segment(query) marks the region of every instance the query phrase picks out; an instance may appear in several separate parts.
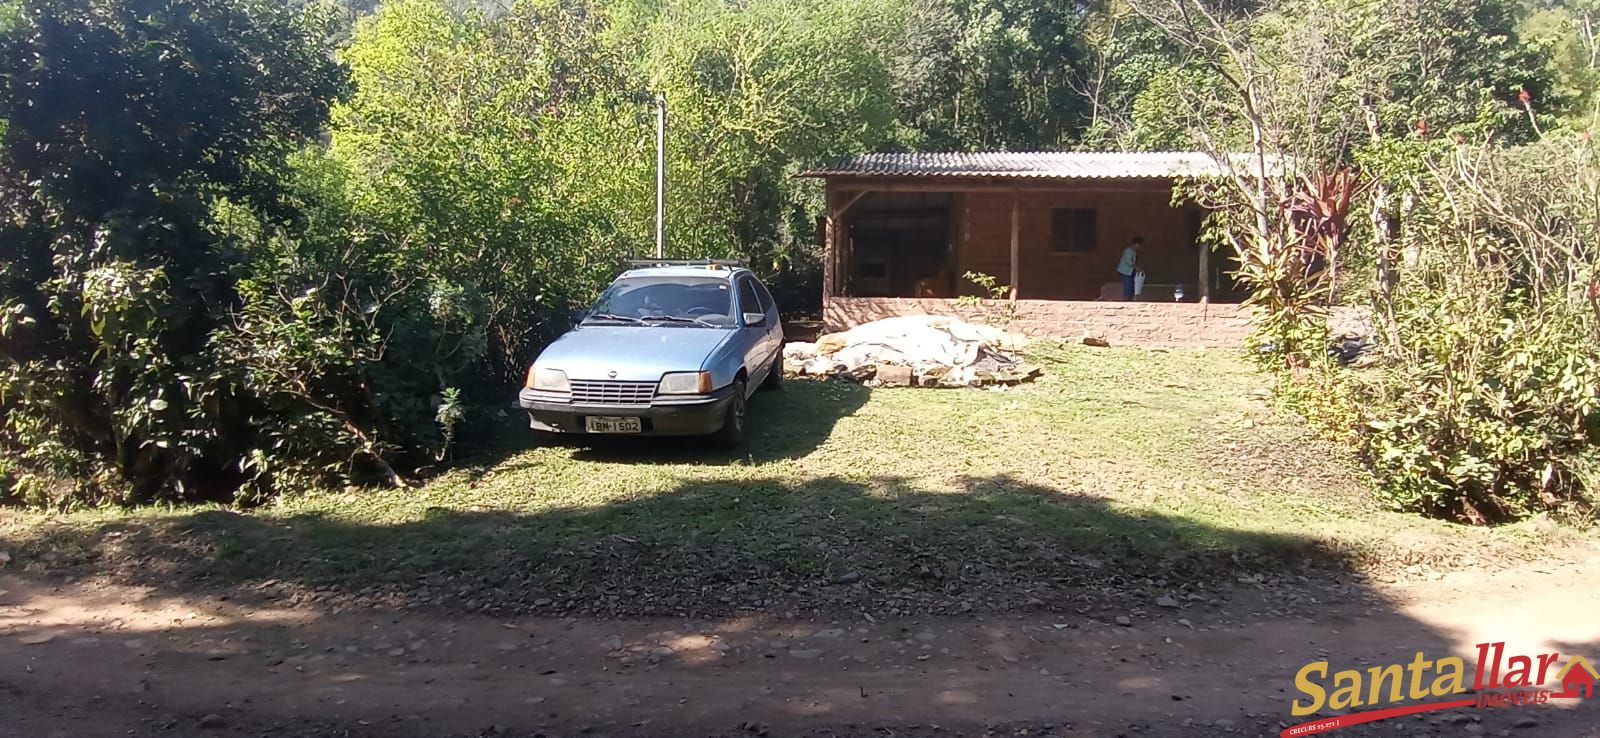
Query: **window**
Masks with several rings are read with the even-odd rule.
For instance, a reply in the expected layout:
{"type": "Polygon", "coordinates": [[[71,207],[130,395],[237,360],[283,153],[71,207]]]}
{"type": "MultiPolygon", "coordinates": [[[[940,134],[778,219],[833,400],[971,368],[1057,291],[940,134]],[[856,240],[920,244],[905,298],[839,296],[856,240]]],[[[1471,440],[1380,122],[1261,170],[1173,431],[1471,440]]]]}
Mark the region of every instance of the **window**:
{"type": "Polygon", "coordinates": [[[754,283],[763,312],[771,310],[775,302],[765,285],[757,280],[754,283]]]}
{"type": "Polygon", "coordinates": [[[1052,251],[1059,253],[1087,252],[1095,249],[1097,236],[1097,211],[1093,209],[1071,208],[1058,208],[1052,212],[1052,251]]]}
{"type": "Polygon", "coordinates": [[[765,313],[763,309],[755,288],[755,284],[753,280],[746,278],[739,281],[740,299],[740,310],[746,313],[765,313]]]}
{"type": "Polygon", "coordinates": [[[712,277],[700,278],[671,277],[638,277],[619,279],[606,290],[588,312],[592,314],[610,314],[643,319],[665,316],[697,319],[705,323],[719,325],[732,325],[730,289],[726,280],[712,277]]]}

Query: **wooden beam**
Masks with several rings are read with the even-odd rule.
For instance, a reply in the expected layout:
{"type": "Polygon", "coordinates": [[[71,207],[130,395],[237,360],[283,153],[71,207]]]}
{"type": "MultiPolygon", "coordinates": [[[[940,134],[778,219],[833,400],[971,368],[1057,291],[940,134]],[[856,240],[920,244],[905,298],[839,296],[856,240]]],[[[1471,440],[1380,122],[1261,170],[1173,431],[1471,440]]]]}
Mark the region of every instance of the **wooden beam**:
{"type": "Polygon", "coordinates": [[[1199,302],[1205,304],[1209,302],[1210,290],[1209,245],[1201,240],[1197,245],[1199,249],[1199,283],[1198,288],[1199,302]]]}
{"type": "Polygon", "coordinates": [[[837,273],[839,282],[839,294],[843,295],[851,291],[852,268],[854,243],[848,223],[848,217],[842,214],[837,221],[838,239],[840,246],[840,255],[837,273]]]}
{"type": "Polygon", "coordinates": [[[830,297],[842,296],[847,282],[849,261],[843,236],[845,216],[850,209],[868,194],[870,190],[855,191],[843,204],[835,207],[834,202],[847,191],[836,187],[835,182],[828,182],[824,196],[829,210],[825,218],[825,245],[823,282],[824,286],[824,311],[830,297]]]}
{"type": "Polygon", "coordinates": [[[1013,189],[1010,222],[1011,228],[1010,251],[1010,299],[1014,302],[1018,297],[1018,286],[1020,270],[1019,264],[1020,250],[1020,229],[1019,214],[1020,192],[1013,189]]]}
{"type": "Polygon", "coordinates": [[[839,198],[839,192],[833,182],[827,182],[825,186],[824,240],[823,271],[823,308],[826,315],[829,302],[834,297],[840,296],[838,288],[839,280],[838,267],[839,249],[838,228],[835,203],[839,198]]]}
{"type": "Polygon", "coordinates": [[[830,298],[838,296],[837,287],[838,273],[837,275],[838,244],[836,220],[833,215],[825,216],[824,234],[824,245],[825,251],[823,263],[824,271],[823,279],[824,293],[824,308],[830,298]]]}
{"type": "Polygon", "coordinates": [[[841,217],[846,213],[858,202],[864,197],[872,191],[869,190],[856,191],[853,196],[834,212],[832,213],[833,217],[841,217]]]}
{"type": "Polygon", "coordinates": [[[970,214],[966,195],[958,193],[952,196],[950,225],[951,231],[947,260],[948,280],[947,290],[952,297],[960,295],[963,272],[961,268],[964,254],[970,214]]]}

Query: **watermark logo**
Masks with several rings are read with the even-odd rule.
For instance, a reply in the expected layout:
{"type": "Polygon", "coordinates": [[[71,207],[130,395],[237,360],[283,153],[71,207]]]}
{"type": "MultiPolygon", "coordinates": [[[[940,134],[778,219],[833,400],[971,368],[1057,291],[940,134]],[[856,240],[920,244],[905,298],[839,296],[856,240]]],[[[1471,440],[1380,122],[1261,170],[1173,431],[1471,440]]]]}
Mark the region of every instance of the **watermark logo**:
{"type": "Polygon", "coordinates": [[[1302,696],[1293,701],[1290,712],[1296,717],[1305,717],[1323,710],[1351,710],[1346,714],[1299,723],[1282,730],[1279,738],[1296,738],[1348,726],[1429,711],[1470,708],[1485,709],[1544,704],[1553,699],[1592,699],[1600,674],[1583,656],[1572,656],[1560,667],[1561,653],[1506,656],[1504,642],[1477,644],[1477,659],[1470,673],[1465,659],[1453,656],[1431,660],[1418,651],[1410,662],[1331,672],[1328,660],[1312,662],[1298,670],[1294,683],[1302,696]],[[1555,689],[1543,686],[1553,681],[1555,689]],[[1468,695],[1469,676],[1472,694],[1468,695]]]}

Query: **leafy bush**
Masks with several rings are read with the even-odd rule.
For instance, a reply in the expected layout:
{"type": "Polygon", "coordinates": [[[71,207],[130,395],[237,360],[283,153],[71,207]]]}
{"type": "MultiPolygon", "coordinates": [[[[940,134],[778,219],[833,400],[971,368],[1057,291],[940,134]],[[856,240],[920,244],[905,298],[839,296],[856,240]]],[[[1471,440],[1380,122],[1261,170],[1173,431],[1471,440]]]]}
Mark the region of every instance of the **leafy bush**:
{"type": "Polygon", "coordinates": [[[239,299],[232,286],[240,255],[221,245],[206,228],[211,204],[224,196],[266,212],[281,211],[277,184],[284,158],[316,135],[347,82],[326,45],[331,16],[322,9],[262,0],[201,0],[180,4],[133,4],[111,0],[38,0],[23,4],[0,28],[0,211],[0,429],[12,490],[38,502],[129,500],[226,494],[238,483],[234,431],[241,426],[243,399],[213,362],[209,338],[239,299]]]}
{"type": "Polygon", "coordinates": [[[1270,370],[1290,369],[1298,372],[1324,359],[1328,339],[1327,304],[1335,290],[1337,270],[1351,235],[1350,215],[1356,199],[1364,187],[1359,174],[1350,168],[1292,178],[1269,177],[1259,182],[1254,178],[1235,175],[1224,179],[1189,181],[1174,194],[1178,200],[1191,198],[1214,209],[1201,236],[1208,241],[1224,243],[1235,258],[1234,277],[1249,290],[1244,303],[1258,310],[1249,341],[1250,356],[1270,370]]]}
{"type": "Polygon", "coordinates": [[[206,0],[144,12],[115,0],[40,0],[0,19],[4,160],[0,308],[0,490],[42,505],[192,499],[262,499],[295,487],[353,480],[403,485],[413,472],[447,460],[475,403],[502,403],[534,352],[612,277],[626,256],[648,250],[654,200],[648,92],[665,89],[672,108],[670,242],[675,255],[746,256],[784,295],[787,310],[814,301],[820,266],[811,226],[820,195],[817,183],[793,177],[805,162],[882,142],[890,132],[891,98],[875,40],[893,23],[895,10],[850,0],[818,4],[771,0],[741,8],[684,0],[669,9],[574,0],[528,0],[489,12],[443,0],[396,0],[357,22],[335,64],[336,13],[317,4],[206,0]],[[860,128],[830,125],[840,117],[863,120],[860,128]]]}
{"type": "Polygon", "coordinates": [[[964,279],[974,284],[979,290],[988,294],[988,299],[978,295],[963,295],[956,298],[955,305],[962,307],[979,309],[985,322],[997,325],[1002,328],[1008,328],[1015,321],[1018,309],[1015,301],[1011,300],[1012,290],[1008,285],[999,284],[998,278],[986,273],[969,271],[962,274],[964,279]],[[998,310],[985,310],[986,300],[997,304],[998,310]]]}
{"type": "Polygon", "coordinates": [[[1513,519],[1541,511],[1580,508],[1595,491],[1592,471],[1600,430],[1600,256],[1593,237],[1600,232],[1600,148],[1576,137],[1556,137],[1536,144],[1505,149],[1458,146],[1438,159],[1427,174],[1405,183],[1417,206],[1405,218],[1391,301],[1378,310],[1382,335],[1389,337],[1384,364],[1370,380],[1347,383],[1342,391],[1365,423],[1360,438],[1390,502],[1398,508],[1479,523],[1513,519]]]}
{"type": "Polygon", "coordinates": [[[342,161],[309,150],[294,158],[295,178],[287,183],[286,198],[302,216],[291,223],[275,223],[229,201],[218,205],[215,227],[244,258],[237,287],[241,304],[211,338],[217,369],[244,396],[252,398],[248,432],[240,438],[249,488],[255,496],[269,495],[283,488],[373,473],[388,484],[404,485],[400,472],[442,457],[454,427],[436,424],[437,406],[482,375],[487,317],[483,298],[418,263],[423,257],[376,228],[351,197],[350,173],[342,161]]]}
{"type": "Polygon", "coordinates": [[[518,3],[493,18],[477,10],[457,11],[442,0],[396,0],[362,21],[345,52],[357,90],[347,104],[335,108],[330,156],[345,165],[346,207],[359,215],[354,234],[382,234],[384,241],[372,246],[391,256],[384,268],[428,290],[434,307],[475,323],[483,361],[478,378],[503,388],[521,380],[532,348],[550,337],[574,307],[596,295],[631,251],[636,253],[651,236],[649,228],[628,231],[626,212],[653,213],[649,175],[627,183],[616,172],[654,161],[648,150],[634,151],[627,144],[650,131],[625,111],[646,112],[630,95],[643,87],[601,39],[607,20],[600,8],[582,0],[518,3]]]}

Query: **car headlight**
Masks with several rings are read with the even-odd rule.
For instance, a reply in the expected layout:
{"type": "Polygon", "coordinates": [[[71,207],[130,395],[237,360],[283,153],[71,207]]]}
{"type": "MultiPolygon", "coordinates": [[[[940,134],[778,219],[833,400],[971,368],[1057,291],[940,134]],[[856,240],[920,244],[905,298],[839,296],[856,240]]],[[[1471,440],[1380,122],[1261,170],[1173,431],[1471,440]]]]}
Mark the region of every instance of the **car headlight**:
{"type": "Polygon", "coordinates": [[[570,386],[565,372],[561,370],[535,366],[530,369],[526,386],[531,389],[544,391],[561,392],[570,392],[570,386]]]}
{"type": "Polygon", "coordinates": [[[658,385],[658,394],[709,394],[713,389],[711,372],[680,372],[664,374],[658,385]]]}

